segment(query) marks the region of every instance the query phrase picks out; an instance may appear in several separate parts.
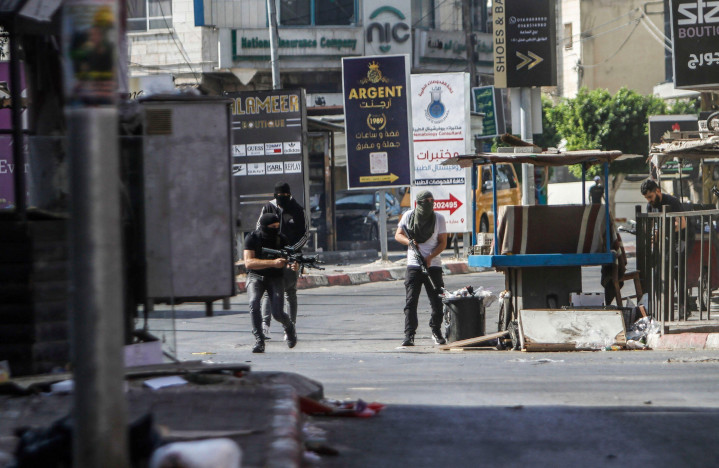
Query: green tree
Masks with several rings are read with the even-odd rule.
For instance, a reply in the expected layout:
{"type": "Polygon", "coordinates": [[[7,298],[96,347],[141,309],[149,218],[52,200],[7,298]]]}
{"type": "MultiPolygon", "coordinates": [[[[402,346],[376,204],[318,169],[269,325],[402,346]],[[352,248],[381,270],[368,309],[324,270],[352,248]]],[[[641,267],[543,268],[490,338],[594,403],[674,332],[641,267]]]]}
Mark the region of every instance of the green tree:
{"type": "MultiPolygon", "coordinates": [[[[643,95],[623,87],[613,96],[605,89],[590,90],[582,88],[575,98],[563,100],[553,107],[545,110],[545,114],[556,133],[566,144],[566,150],[596,149],[601,150],[620,150],[625,154],[648,155],[648,115],[663,114],[667,111],[666,103],[658,97],[643,95]]],[[[613,163],[610,167],[610,205],[613,205],[614,196],[626,173],[646,173],[648,168],[644,158],[634,158],[613,163]]],[[[596,165],[586,169],[587,180],[602,173],[602,166],[596,165]]],[[[570,172],[581,179],[581,165],[576,165],[569,168],[570,172]]]]}

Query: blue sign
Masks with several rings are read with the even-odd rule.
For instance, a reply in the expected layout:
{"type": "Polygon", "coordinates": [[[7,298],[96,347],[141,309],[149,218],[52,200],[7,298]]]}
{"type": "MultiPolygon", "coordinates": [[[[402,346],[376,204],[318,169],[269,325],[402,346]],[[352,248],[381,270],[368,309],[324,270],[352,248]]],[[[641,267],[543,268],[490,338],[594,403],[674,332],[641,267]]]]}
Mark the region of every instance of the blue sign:
{"type": "Polygon", "coordinates": [[[347,164],[348,188],[376,188],[406,186],[410,184],[410,164],[411,146],[408,98],[409,63],[407,55],[346,58],[342,59],[347,164]]]}

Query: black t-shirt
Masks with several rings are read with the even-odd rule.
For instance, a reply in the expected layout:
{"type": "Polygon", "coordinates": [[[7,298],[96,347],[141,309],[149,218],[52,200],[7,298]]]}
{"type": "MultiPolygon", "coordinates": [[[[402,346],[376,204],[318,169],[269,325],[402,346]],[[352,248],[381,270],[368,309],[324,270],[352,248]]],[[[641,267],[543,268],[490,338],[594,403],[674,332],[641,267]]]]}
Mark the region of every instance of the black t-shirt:
{"type": "Polygon", "coordinates": [[[596,184],[591,186],[589,192],[592,204],[602,204],[602,198],[604,194],[604,188],[600,185],[596,184]]]}
{"type": "MultiPolygon", "coordinates": [[[[659,207],[655,207],[648,203],[647,206],[647,212],[663,212],[663,206],[667,206],[667,212],[677,212],[690,211],[690,209],[686,209],[679,199],[671,195],[667,194],[662,194],[661,202],[659,207]]],[[[683,240],[685,239],[685,229],[679,229],[679,238],[683,240]]],[[[689,227],[689,235],[691,236],[692,232],[691,225],[688,221],[686,226],[689,227]]]]}
{"type": "MultiPolygon", "coordinates": [[[[286,237],[281,234],[278,235],[274,243],[263,238],[259,230],[256,230],[249,233],[245,238],[244,250],[251,250],[255,252],[255,258],[262,259],[271,259],[277,257],[262,253],[262,248],[279,249],[288,245],[286,237]]],[[[277,277],[283,275],[283,268],[265,268],[260,270],[248,269],[248,272],[267,277],[277,277]]]]}
{"type": "Polygon", "coordinates": [[[288,245],[294,245],[303,238],[307,230],[304,208],[292,197],[285,208],[279,207],[275,201],[268,202],[261,210],[260,216],[266,213],[273,213],[278,215],[280,219],[280,233],[288,238],[288,245]]]}

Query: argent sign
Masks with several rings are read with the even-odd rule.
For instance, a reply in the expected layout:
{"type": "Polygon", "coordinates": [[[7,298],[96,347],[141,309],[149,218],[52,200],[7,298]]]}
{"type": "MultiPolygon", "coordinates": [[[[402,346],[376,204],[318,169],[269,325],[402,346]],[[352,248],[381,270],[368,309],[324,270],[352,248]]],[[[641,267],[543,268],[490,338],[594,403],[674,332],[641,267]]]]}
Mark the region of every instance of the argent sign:
{"type": "Polygon", "coordinates": [[[693,1],[671,0],[671,14],[673,45],[673,62],[675,87],[693,89],[714,88],[719,86],[719,1],[693,1]]]}

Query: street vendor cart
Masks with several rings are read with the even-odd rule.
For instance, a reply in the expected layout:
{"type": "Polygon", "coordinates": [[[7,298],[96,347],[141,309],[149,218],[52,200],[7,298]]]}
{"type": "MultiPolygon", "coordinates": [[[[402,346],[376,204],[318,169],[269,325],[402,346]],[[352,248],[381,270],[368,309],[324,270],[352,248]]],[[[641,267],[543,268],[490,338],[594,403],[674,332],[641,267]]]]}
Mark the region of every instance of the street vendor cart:
{"type": "MultiPolygon", "coordinates": [[[[468,265],[474,267],[492,267],[504,272],[507,295],[500,316],[499,331],[506,330],[514,319],[514,311],[525,309],[558,309],[569,305],[570,294],[582,292],[581,267],[586,266],[608,266],[607,271],[617,264],[620,251],[614,243],[618,240],[607,204],[587,204],[585,187],[583,182],[581,205],[562,205],[504,206],[498,211],[495,179],[493,208],[494,216],[494,236],[490,254],[473,254],[468,256],[468,265]]],[[[476,191],[476,165],[491,165],[494,178],[498,163],[527,163],[537,166],[563,166],[581,164],[583,175],[590,165],[603,164],[605,200],[609,200],[608,191],[609,164],[621,155],[620,151],[539,152],[530,154],[485,153],[455,157],[444,163],[472,167],[473,187],[476,191]]],[[[475,246],[477,233],[473,232],[473,239],[475,246]]]]}

